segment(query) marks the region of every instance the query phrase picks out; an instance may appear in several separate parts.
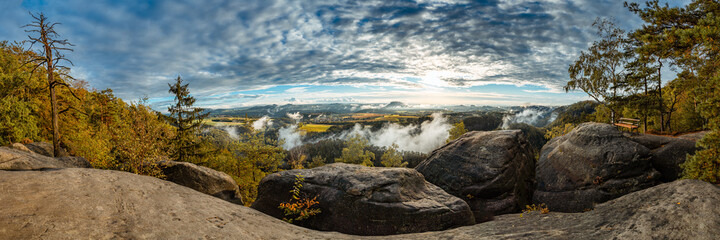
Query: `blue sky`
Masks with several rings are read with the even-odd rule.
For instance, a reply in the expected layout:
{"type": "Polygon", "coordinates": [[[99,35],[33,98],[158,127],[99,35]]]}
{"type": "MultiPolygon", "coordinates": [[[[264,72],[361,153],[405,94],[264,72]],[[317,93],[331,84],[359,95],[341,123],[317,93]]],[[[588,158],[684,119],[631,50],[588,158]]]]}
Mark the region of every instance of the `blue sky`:
{"type": "Polygon", "coordinates": [[[400,101],[412,104],[435,105],[441,104],[510,105],[540,104],[547,105],[563,105],[586,99],[582,92],[565,93],[561,88],[568,81],[567,66],[596,39],[591,25],[596,17],[612,17],[625,29],[637,28],[642,22],[622,7],[622,1],[586,0],[569,1],[551,0],[547,1],[387,0],[330,0],[324,1],[290,0],[234,1],[208,0],[204,1],[78,0],[53,1],[33,0],[23,1],[5,0],[0,3],[0,40],[19,41],[27,38],[21,26],[32,21],[27,11],[42,11],[53,21],[61,22],[56,31],[75,45],[75,51],[66,55],[75,63],[71,75],[89,82],[96,89],[112,88],[118,96],[131,101],[147,96],[154,109],[162,110],[171,100],[167,84],[179,75],[190,83],[191,91],[201,107],[224,108],[264,104],[353,102],[358,103],[382,103],[400,101]]]}

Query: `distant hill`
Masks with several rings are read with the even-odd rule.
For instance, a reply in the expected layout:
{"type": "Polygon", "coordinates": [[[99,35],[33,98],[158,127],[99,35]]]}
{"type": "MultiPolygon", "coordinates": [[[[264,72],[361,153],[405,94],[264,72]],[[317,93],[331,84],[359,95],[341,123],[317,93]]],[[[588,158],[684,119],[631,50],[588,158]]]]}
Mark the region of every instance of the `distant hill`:
{"type": "Polygon", "coordinates": [[[251,117],[269,116],[274,118],[281,117],[285,117],[287,113],[316,114],[327,114],[370,113],[392,114],[401,112],[406,113],[437,112],[459,112],[482,111],[506,111],[501,108],[490,106],[461,105],[449,106],[436,106],[412,105],[397,101],[386,104],[338,103],[320,104],[304,104],[298,105],[294,104],[278,105],[274,104],[270,105],[255,106],[226,109],[210,109],[210,116],[245,116],[246,114],[251,117]]]}

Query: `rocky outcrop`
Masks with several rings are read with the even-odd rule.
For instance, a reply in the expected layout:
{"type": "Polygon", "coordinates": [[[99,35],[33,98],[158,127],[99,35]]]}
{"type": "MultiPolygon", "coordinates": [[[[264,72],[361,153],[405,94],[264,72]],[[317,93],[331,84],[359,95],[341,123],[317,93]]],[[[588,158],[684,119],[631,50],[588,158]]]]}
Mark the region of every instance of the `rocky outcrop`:
{"type": "Polygon", "coordinates": [[[660,174],[652,167],[652,156],[648,148],[631,140],[624,136],[612,125],[597,123],[585,123],[580,125],[567,134],[553,139],[542,148],[536,169],[537,188],[533,196],[534,203],[545,203],[551,211],[576,212],[592,209],[594,205],[616,198],[629,193],[656,185],[659,181],[660,174]]]}
{"type": "Polygon", "coordinates": [[[15,148],[4,147],[0,147],[0,170],[33,170],[46,169],[65,168],[74,167],[74,166],[54,158],[45,156],[28,151],[15,148]]]}
{"type": "Polygon", "coordinates": [[[3,208],[0,212],[0,238],[5,239],[217,239],[464,239],[716,239],[720,232],[720,189],[712,184],[694,180],[675,181],[632,193],[596,206],[592,211],[581,213],[513,214],[497,216],[494,221],[442,231],[375,237],[365,237],[310,230],[286,223],[249,208],[230,203],[169,182],[150,177],[123,172],[105,170],[73,168],[48,171],[0,171],[0,198],[3,208]]]}
{"type": "Polygon", "coordinates": [[[31,143],[25,144],[26,147],[32,151],[39,154],[50,157],[66,157],[70,156],[64,148],[60,148],[60,152],[59,156],[53,156],[53,148],[54,150],[52,143],[42,142],[35,142],[31,143]]]}
{"type": "Polygon", "coordinates": [[[717,207],[720,202],[720,188],[708,183],[695,180],[679,180],[632,193],[596,206],[594,210],[583,213],[565,213],[551,212],[547,214],[532,213],[528,214],[513,214],[498,216],[495,220],[481,224],[438,232],[426,233],[403,236],[395,236],[396,239],[699,239],[712,240],[720,236],[720,208],[717,207]]]}
{"type": "Polygon", "coordinates": [[[438,186],[453,195],[461,198],[469,204],[478,222],[487,221],[494,215],[519,212],[526,205],[530,203],[533,190],[535,165],[533,153],[529,144],[519,130],[504,130],[500,131],[480,132],[470,132],[432,152],[430,156],[415,168],[423,174],[426,180],[438,186]]]}
{"type": "Polygon", "coordinates": [[[403,168],[373,168],[350,164],[336,163],[330,165],[309,169],[284,171],[268,175],[259,184],[258,197],[251,207],[274,217],[281,218],[285,215],[278,207],[282,203],[291,201],[291,190],[295,182],[295,176],[299,174],[305,177],[301,192],[310,198],[317,197],[321,213],[298,223],[299,225],[314,229],[360,235],[382,235],[442,230],[455,227],[474,224],[473,216],[467,204],[460,199],[446,193],[438,187],[424,180],[422,175],[413,169],[403,168]]]}
{"type": "Polygon", "coordinates": [[[197,191],[217,197],[233,203],[243,205],[238,186],[234,179],[226,173],[221,172],[208,168],[185,162],[167,161],[160,161],[158,164],[167,180],[193,189],[197,191]]]}
{"type": "Polygon", "coordinates": [[[661,180],[667,182],[675,180],[679,178],[682,171],[680,164],[685,162],[687,154],[693,154],[697,149],[694,141],[681,138],[669,137],[646,134],[641,134],[637,135],[628,135],[631,140],[640,144],[648,148],[652,156],[652,166],[661,173],[661,180]]]}
{"type": "Polygon", "coordinates": [[[230,203],[176,184],[158,179],[124,172],[94,169],[69,168],[50,171],[0,171],[0,198],[3,208],[0,212],[0,239],[25,239],[29,238],[48,239],[269,239],[332,239],[326,234],[290,225],[249,208],[230,203]]]}

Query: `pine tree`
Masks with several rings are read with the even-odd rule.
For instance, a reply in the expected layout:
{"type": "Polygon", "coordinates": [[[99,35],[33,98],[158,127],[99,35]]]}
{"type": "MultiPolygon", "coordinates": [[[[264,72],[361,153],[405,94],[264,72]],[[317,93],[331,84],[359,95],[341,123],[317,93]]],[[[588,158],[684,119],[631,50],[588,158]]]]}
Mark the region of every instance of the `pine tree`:
{"type": "Polygon", "coordinates": [[[188,84],[183,84],[183,81],[179,75],[174,84],[168,84],[170,93],[174,94],[175,104],[169,107],[168,110],[170,112],[171,124],[176,127],[176,134],[172,142],[174,151],[171,154],[171,158],[176,161],[189,161],[199,157],[200,141],[198,141],[197,136],[203,120],[209,113],[203,113],[205,109],[193,107],[196,99],[190,95],[188,88],[188,84]]]}

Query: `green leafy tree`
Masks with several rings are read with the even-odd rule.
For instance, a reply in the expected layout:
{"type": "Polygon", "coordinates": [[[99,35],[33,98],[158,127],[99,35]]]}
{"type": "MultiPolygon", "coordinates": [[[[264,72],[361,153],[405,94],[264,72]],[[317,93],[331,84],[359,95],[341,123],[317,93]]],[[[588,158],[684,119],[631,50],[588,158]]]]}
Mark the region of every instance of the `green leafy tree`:
{"type": "Polygon", "coordinates": [[[34,53],[23,50],[21,44],[9,44],[5,41],[0,41],[0,145],[7,145],[14,142],[19,142],[26,139],[31,140],[38,140],[40,132],[39,124],[40,120],[36,113],[39,109],[40,101],[35,97],[38,93],[40,83],[40,79],[30,78],[30,68],[24,64],[34,53]]]}
{"type": "Polygon", "coordinates": [[[468,132],[468,131],[465,127],[464,121],[463,123],[462,121],[454,124],[452,129],[449,130],[450,135],[446,142],[449,142],[458,138],[464,134],[468,132]]]}
{"type": "Polygon", "coordinates": [[[627,41],[624,31],[616,26],[612,21],[601,19],[597,19],[593,25],[597,27],[600,40],[593,43],[586,53],[586,51],[581,52],[580,57],[569,67],[568,71],[571,79],[564,88],[567,91],[579,89],[585,92],[596,101],[608,107],[611,111],[611,121],[615,122],[615,107],[613,102],[622,93],[623,89],[621,89],[623,79],[626,74],[624,66],[627,61],[628,57],[626,50],[627,41]]]}
{"type": "Polygon", "coordinates": [[[243,201],[247,204],[251,204],[257,196],[257,187],[261,179],[267,175],[278,171],[283,159],[286,157],[285,152],[276,141],[265,137],[262,132],[250,131],[243,135],[242,139],[238,142],[232,151],[235,156],[235,161],[231,170],[232,175],[237,177],[236,180],[242,192],[244,198],[243,201]]]}
{"type": "Polygon", "coordinates": [[[388,167],[404,167],[408,165],[408,163],[407,162],[403,162],[403,157],[401,153],[397,150],[398,146],[398,145],[393,143],[383,154],[381,157],[381,162],[383,166],[388,167]]]}
{"type": "Polygon", "coordinates": [[[308,168],[313,168],[323,166],[327,163],[325,163],[326,159],[321,156],[317,155],[313,157],[312,157],[311,161],[308,165],[308,168]]]}
{"type": "Polygon", "coordinates": [[[195,160],[202,155],[199,153],[200,143],[197,138],[196,134],[198,134],[203,120],[209,113],[203,113],[205,109],[193,107],[196,99],[190,95],[188,88],[188,84],[183,84],[183,80],[178,76],[174,84],[168,84],[170,93],[174,94],[175,104],[169,107],[168,110],[170,113],[172,123],[176,128],[176,132],[175,137],[172,141],[174,148],[170,157],[176,161],[186,161],[195,160]]]}
{"type": "Polygon", "coordinates": [[[360,164],[366,166],[373,167],[373,161],[375,158],[375,154],[370,151],[364,149],[369,146],[368,140],[358,134],[357,134],[345,141],[346,147],[342,149],[342,154],[340,158],[336,158],[334,162],[339,162],[355,164],[360,164]]]}
{"type": "Polygon", "coordinates": [[[562,136],[568,133],[573,130],[576,126],[575,124],[569,123],[564,124],[566,125],[559,126],[561,125],[555,126],[547,130],[545,134],[545,138],[548,140],[552,139],[556,137],[562,136]]]}

